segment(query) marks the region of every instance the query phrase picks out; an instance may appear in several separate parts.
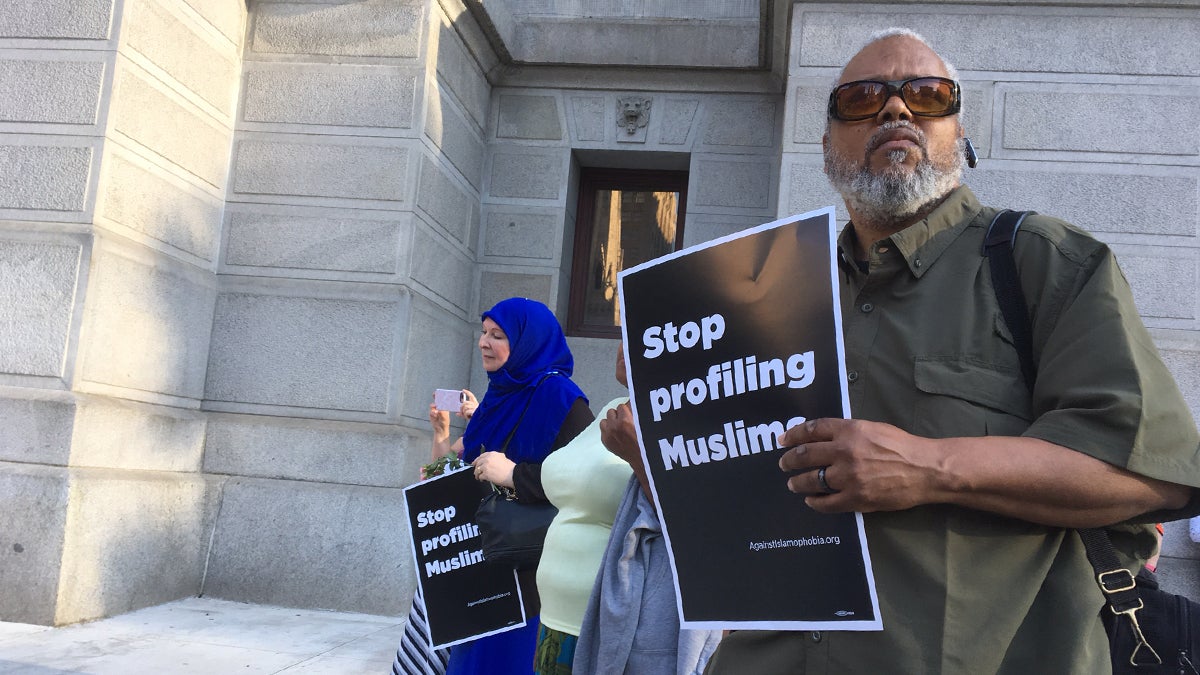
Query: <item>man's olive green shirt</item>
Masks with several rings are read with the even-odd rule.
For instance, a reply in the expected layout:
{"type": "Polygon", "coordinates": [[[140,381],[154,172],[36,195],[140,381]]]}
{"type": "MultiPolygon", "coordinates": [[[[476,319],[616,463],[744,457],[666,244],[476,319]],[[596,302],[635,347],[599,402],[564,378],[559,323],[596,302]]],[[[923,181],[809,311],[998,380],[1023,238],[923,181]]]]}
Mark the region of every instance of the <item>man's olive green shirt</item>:
{"type": "MultiPolygon", "coordinates": [[[[1200,487],[1200,439],[1188,408],[1138,316],[1127,283],[1107,246],[1062,221],[1035,215],[1024,220],[1014,247],[1023,291],[1030,308],[1037,378],[1031,394],[1022,376],[1019,359],[998,306],[981,241],[997,210],[981,206],[970,189],[959,187],[929,217],[871,246],[865,273],[854,262],[851,226],[840,236],[840,287],[851,414],[853,418],[886,422],[924,437],[1031,436],[1064,446],[1143,475],[1200,487]]],[[[1106,673],[1110,668],[1108,643],[1098,616],[1103,602],[1077,533],[951,505],[928,505],[903,511],[863,515],[880,602],[883,632],[735,632],[724,640],[709,673],[1106,673]]],[[[1114,543],[1131,568],[1151,555],[1156,545],[1150,526],[1126,525],[1112,532],[1114,543]]],[[[828,574],[829,570],[797,570],[796,574],[828,574]]],[[[788,579],[776,579],[780,592],[787,592],[788,579]]]]}

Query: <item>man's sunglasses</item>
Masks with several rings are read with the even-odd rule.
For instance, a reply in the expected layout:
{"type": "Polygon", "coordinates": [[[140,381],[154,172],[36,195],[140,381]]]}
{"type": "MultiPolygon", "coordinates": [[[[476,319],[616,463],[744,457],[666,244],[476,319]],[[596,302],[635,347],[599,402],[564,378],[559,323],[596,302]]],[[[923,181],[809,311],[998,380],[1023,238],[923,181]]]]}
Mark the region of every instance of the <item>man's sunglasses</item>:
{"type": "Polygon", "coordinates": [[[857,121],[873,117],[883,110],[891,96],[898,95],[907,107],[914,115],[926,117],[942,117],[959,113],[961,106],[959,84],[951,79],[940,77],[920,77],[901,81],[886,81],[864,80],[845,83],[834,88],[829,97],[828,113],[831,118],[843,121],[857,121]]]}

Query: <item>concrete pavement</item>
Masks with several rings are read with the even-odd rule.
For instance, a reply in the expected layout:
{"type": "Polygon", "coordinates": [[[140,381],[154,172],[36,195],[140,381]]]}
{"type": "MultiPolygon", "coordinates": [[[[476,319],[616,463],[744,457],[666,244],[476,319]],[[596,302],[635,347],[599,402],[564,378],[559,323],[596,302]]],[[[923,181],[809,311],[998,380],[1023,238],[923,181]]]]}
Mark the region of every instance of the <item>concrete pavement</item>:
{"type": "Polygon", "coordinates": [[[56,628],[0,622],[0,672],[4,675],[59,675],[82,673],[93,675],[139,675],[143,673],[338,675],[388,674],[403,627],[404,618],[326,611],[291,609],[203,598],[189,598],[89,623],[56,628]]]}

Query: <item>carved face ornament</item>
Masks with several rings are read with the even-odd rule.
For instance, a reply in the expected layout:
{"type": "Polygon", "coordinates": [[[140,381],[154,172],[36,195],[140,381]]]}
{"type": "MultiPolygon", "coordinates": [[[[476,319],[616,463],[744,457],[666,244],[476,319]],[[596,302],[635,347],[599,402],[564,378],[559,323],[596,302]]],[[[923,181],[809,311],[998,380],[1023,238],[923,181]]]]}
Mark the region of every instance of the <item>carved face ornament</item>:
{"type": "Polygon", "coordinates": [[[632,135],[639,129],[645,127],[648,122],[649,111],[653,102],[649,98],[633,96],[618,98],[618,126],[624,129],[626,133],[632,135]]]}

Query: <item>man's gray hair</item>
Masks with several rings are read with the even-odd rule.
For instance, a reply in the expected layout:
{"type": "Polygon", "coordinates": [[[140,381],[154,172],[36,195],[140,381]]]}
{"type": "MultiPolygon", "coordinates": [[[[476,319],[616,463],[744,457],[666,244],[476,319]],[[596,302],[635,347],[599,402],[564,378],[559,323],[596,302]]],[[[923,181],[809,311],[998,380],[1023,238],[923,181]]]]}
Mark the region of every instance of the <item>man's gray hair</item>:
{"type": "MultiPolygon", "coordinates": [[[[890,27],[876,31],[869,35],[866,41],[852,53],[857,54],[870,45],[887,38],[903,36],[914,39],[926,46],[939,58],[951,79],[959,82],[959,75],[957,69],[948,61],[921,35],[910,29],[903,27],[890,27]]],[[[844,73],[845,65],[835,78],[833,83],[835,87],[844,73]]]]}

